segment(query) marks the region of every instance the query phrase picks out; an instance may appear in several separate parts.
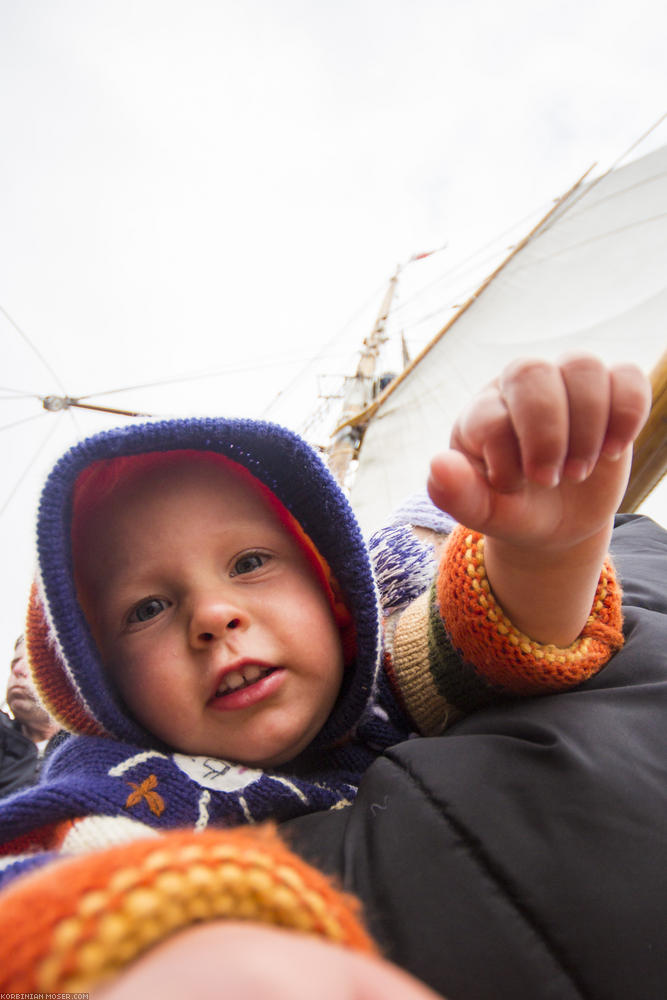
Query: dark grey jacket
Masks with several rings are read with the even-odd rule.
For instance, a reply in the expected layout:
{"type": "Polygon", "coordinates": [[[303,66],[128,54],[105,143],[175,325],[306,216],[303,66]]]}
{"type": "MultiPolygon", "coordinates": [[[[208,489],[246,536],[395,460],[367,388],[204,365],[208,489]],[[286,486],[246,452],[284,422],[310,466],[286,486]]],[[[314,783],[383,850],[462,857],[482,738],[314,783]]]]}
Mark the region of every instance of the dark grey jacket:
{"type": "Polygon", "coordinates": [[[626,645],[600,674],[570,693],[512,702],[474,713],[437,738],[411,740],[386,752],[367,772],[354,805],[338,812],[314,814],[285,824],[282,830],[299,853],[334,873],[363,901],[368,922],[388,956],[452,1000],[657,1000],[667,993],[667,535],[651,520],[626,515],[618,517],[612,549],[623,584],[626,645]]]}
{"type": "Polygon", "coordinates": [[[4,712],[0,711],[0,799],[36,783],[39,771],[39,759],[36,746],[28,737],[24,736],[18,723],[4,712]]]}

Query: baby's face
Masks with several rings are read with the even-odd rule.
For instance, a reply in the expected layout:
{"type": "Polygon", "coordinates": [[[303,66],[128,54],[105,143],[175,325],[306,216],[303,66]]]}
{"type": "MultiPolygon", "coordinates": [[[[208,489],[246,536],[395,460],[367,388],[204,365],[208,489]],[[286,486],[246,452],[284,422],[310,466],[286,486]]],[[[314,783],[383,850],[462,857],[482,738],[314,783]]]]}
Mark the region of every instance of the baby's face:
{"type": "Polygon", "coordinates": [[[285,529],[263,496],[222,468],[210,465],[183,465],[150,473],[119,488],[84,525],[75,553],[77,586],[83,609],[111,677],[136,719],[164,742],[186,754],[220,757],[253,766],[269,767],[290,761],[312,741],[332,710],[342,681],[343,657],[340,636],[329,601],[299,543],[285,529]]]}

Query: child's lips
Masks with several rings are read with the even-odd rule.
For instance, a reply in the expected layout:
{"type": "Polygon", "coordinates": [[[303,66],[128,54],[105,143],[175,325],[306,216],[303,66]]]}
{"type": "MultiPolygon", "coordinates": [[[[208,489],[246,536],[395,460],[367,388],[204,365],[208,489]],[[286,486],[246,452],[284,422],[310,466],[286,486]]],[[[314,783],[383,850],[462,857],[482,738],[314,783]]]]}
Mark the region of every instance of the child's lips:
{"type": "Polygon", "coordinates": [[[247,707],[260,701],[272,694],[282,682],[284,670],[266,662],[251,660],[242,660],[224,669],[218,680],[217,685],[209,702],[210,706],[222,711],[247,707]]]}

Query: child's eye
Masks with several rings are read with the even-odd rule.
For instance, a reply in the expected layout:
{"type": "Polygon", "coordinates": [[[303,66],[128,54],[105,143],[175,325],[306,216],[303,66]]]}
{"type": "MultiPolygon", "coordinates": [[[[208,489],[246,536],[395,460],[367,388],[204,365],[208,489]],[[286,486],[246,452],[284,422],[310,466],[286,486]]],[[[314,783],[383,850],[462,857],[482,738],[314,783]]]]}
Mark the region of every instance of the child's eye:
{"type": "Polygon", "coordinates": [[[151,620],[157,616],[168,607],[168,602],[161,598],[151,597],[140,603],[133,609],[128,617],[128,622],[133,623],[142,623],[151,620]]]}
{"type": "Polygon", "coordinates": [[[261,568],[265,563],[269,557],[261,553],[254,552],[245,554],[237,559],[234,564],[230,575],[233,576],[251,573],[255,570],[261,568]]]}

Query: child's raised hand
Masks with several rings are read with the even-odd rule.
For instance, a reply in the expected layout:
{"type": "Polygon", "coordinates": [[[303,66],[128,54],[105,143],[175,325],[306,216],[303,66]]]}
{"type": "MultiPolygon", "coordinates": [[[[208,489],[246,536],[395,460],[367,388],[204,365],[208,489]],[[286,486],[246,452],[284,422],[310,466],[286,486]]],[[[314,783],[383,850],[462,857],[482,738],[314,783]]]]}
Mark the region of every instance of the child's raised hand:
{"type": "Polygon", "coordinates": [[[434,502],[468,527],[513,545],[546,547],[553,550],[574,545],[606,527],[623,497],[629,472],[633,442],[650,411],[650,383],[638,368],[630,364],[608,368],[591,356],[575,356],[556,364],[533,360],[520,360],[509,365],[498,378],[477,396],[455,424],[448,451],[433,458],[428,488],[434,502]]]}

